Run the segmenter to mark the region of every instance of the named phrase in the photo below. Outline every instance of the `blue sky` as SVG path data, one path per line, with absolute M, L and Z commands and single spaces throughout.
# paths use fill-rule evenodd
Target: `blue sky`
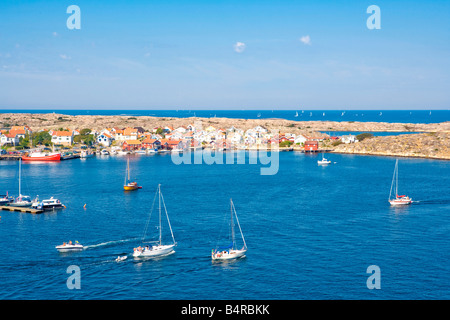
M 72 109 L 384 109 L 450 109 L 450 1 L 212 1 L 133 1 L 59 0 L 49 1 L 1 0 L 0 5 L 0 109 L 29 108 Z M 81 30 L 69 30 L 66 25 L 68 5 L 77 4 L 81 10 Z M 368 7 L 374 4 L 381 8 L 381 30 L 369 30 L 366 25 Z

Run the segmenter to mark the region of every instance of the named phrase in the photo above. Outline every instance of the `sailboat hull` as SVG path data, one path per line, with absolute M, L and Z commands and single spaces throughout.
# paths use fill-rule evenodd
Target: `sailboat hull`
M 124 191 L 133 191 L 138 189 L 140 188 L 142 188 L 137 185 L 124 185 Z
M 394 199 L 389 201 L 392 206 L 397 206 L 410 205 L 412 203 L 412 199 Z
M 149 249 L 143 248 L 142 250 L 136 249 L 133 253 L 133 257 L 138 257 L 142 258 L 147 257 L 155 257 L 167 255 L 173 252 L 174 252 L 174 244 L 170 245 L 163 245 L 151 246 L 153 247 Z
M 247 250 L 232 250 L 228 252 L 217 252 L 212 254 L 212 260 L 228 260 L 240 258 L 244 256 Z

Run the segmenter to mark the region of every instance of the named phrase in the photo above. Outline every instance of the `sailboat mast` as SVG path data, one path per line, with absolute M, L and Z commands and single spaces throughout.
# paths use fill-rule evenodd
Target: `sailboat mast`
M 128 178 L 128 182 L 130 180 L 130 176 L 129 161 L 129 156 L 127 159 L 127 166 Z
M 21 194 L 21 157 L 19 160 L 19 197 Z
M 396 165 L 396 191 L 395 189 L 396 193 L 396 198 L 398 195 L 398 160 L 397 158 Z
M 158 185 L 159 199 L 159 243 L 161 246 L 162 242 L 162 236 L 161 219 L 161 195 L 160 184 Z
M 234 250 L 235 240 L 234 223 L 233 220 L 233 203 L 231 198 L 230 200 L 230 208 L 231 224 L 231 234 L 232 238 L 233 248 Z

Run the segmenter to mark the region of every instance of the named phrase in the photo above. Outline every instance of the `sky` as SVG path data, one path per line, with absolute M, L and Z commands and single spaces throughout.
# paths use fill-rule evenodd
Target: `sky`
M 49 1 L 27 0 L 0 0 L 0 109 L 155 109 L 159 110 L 170 109 L 297 109 L 341 110 L 352 109 L 450 109 L 450 1 L 338 1 L 284 1 L 233 1 L 167 0 L 161 1 L 105 0 L 57 0 Z M 80 29 L 69 29 L 66 24 L 73 12 L 66 13 L 70 4 L 80 7 Z M 380 7 L 380 29 L 368 29 L 367 20 L 373 15 L 366 10 L 371 4 Z

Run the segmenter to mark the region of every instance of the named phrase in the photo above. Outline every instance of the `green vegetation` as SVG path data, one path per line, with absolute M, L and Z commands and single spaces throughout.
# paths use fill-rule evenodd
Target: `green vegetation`
M 282 142 L 278 145 L 281 147 L 289 147 L 294 143 L 291 141 L 287 140 Z
M 32 134 L 32 142 L 33 146 L 39 145 L 43 145 L 48 146 L 52 145 L 51 136 L 47 131 L 42 131 L 40 132 L 36 132 Z
M 373 137 L 373 134 L 369 133 L 362 133 L 358 135 L 357 134 L 356 139 L 359 141 L 363 141 L 365 139 L 369 139 Z

